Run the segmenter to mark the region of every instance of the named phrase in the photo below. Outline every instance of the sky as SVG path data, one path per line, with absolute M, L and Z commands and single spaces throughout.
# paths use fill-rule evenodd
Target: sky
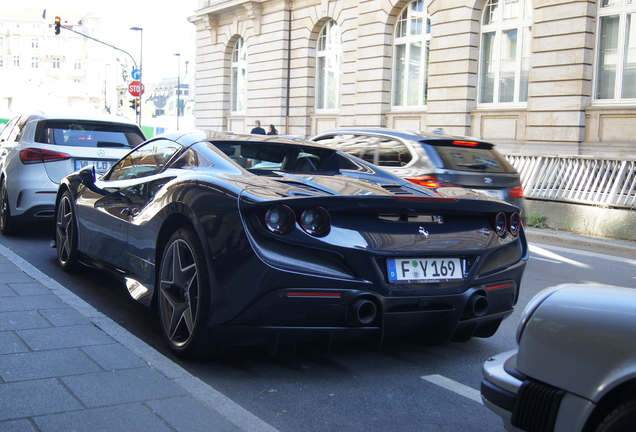
M 197 7 L 197 0 L 30 0 L 27 7 L 35 7 L 47 10 L 46 21 L 53 23 L 57 14 L 64 20 L 63 12 L 69 10 L 95 14 L 108 19 L 108 32 L 102 37 L 102 41 L 128 52 L 139 63 L 140 47 L 142 50 L 143 82 L 155 83 L 164 78 L 185 77 L 186 61 L 190 62 L 187 67 L 190 76 L 194 73 L 195 55 L 195 26 L 186 19 L 194 15 Z M 132 27 L 141 27 L 143 32 L 129 30 Z M 0 0 L 1 3 L 9 2 L 14 5 L 16 0 Z M 141 39 L 141 33 L 143 33 L 143 46 Z M 128 58 L 122 52 L 121 56 Z M 180 57 L 173 55 L 180 53 Z

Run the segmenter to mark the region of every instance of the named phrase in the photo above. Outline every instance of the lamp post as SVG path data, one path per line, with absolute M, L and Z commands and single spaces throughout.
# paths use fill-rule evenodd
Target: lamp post
M 178 131 L 179 129 L 179 125 L 180 105 L 180 53 L 178 53 L 173 55 L 178 57 L 178 69 L 177 90 L 177 97 L 176 116 L 176 127 Z
M 139 31 L 140 33 L 140 54 L 139 69 L 140 73 L 139 80 L 139 88 L 140 86 L 139 95 L 139 109 L 137 114 L 138 116 L 138 123 L 141 128 L 142 108 L 143 81 L 142 83 L 143 75 L 142 63 L 143 53 L 143 29 L 139 27 L 131 27 L 130 30 Z

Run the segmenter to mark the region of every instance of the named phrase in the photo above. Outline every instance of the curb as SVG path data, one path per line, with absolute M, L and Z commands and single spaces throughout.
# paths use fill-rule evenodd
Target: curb
M 128 349 L 152 368 L 206 406 L 215 411 L 243 432 L 278 432 L 278 430 L 254 415 L 187 371 L 123 328 L 66 288 L 2 245 L 0 245 L 0 254 L 15 265 L 22 271 L 48 289 L 61 300 L 82 315 L 94 325 L 120 344 Z

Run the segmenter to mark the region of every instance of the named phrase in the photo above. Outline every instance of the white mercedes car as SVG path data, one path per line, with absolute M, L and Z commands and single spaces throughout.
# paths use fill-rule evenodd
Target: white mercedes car
M 505 428 L 509 431 L 574 432 L 632 432 L 636 430 L 636 289 L 594 285 L 567 284 L 547 289 L 536 295 L 524 310 L 517 332 L 518 349 L 497 355 L 487 360 L 483 367 L 484 378 L 481 387 L 482 399 L 486 407 L 502 417 Z
M 55 200 L 60 180 L 68 174 L 89 165 L 93 165 L 98 173 L 104 173 L 114 163 L 146 139 L 142 131 L 135 123 L 123 118 L 112 116 L 86 116 L 45 113 L 38 111 L 15 117 L 9 121 L 0 134 L 0 231 L 5 235 L 20 234 L 26 223 L 45 220 L 53 221 Z

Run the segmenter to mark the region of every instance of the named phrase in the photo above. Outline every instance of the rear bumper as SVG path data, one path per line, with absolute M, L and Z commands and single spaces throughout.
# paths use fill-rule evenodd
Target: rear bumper
M 508 280 L 510 286 L 490 292 L 479 286 L 471 288 L 464 293 L 447 295 L 396 297 L 382 296 L 374 292 L 361 290 L 288 288 L 273 291 L 262 297 L 237 318 L 224 325 L 214 326 L 215 332 L 220 339 L 230 343 L 238 343 L 247 345 L 268 343 L 274 340 L 278 343 L 285 343 L 324 340 L 335 341 L 342 340 L 377 339 L 381 342 L 385 337 L 410 336 L 432 344 L 441 344 L 451 340 L 464 341 L 473 336 L 488 337 L 494 334 L 502 320 L 512 313 L 518 287 L 514 281 Z

